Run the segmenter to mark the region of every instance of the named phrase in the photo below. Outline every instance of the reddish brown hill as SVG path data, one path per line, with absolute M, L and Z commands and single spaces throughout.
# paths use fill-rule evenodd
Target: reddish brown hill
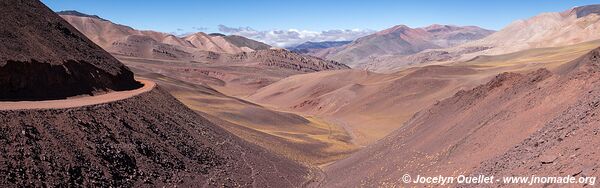
M 250 101 L 304 114 L 318 115 L 329 119 L 337 124 L 342 126 L 351 133 L 354 142 L 361 145 L 366 145 L 375 142 L 399 127 L 415 113 L 439 100 L 452 95 L 461 88 L 470 88 L 480 84 L 479 77 L 486 74 L 470 67 L 452 66 L 428 66 L 426 67 L 390 74 L 378 74 L 362 70 L 350 70 L 328 71 L 292 76 L 262 88 L 248 97 Z
M 0 6 L 3 10 L 0 14 L 2 20 L 0 28 L 0 89 L 0 100 L 28 100 L 62 98 L 77 95 L 113 90 L 126 90 L 135 88 L 140 85 L 133 79 L 133 73 L 126 67 L 109 54 L 93 43 L 53 12 L 42 4 L 36 1 L 24 1 L 15 0 L 0 2 Z
M 421 66 L 429 64 L 440 64 L 456 62 L 462 62 L 489 56 L 506 55 L 533 50 L 543 50 L 549 48 L 557 48 L 589 42 L 600 39 L 599 31 L 600 29 L 600 5 L 587 5 L 572 8 L 561 12 L 555 12 L 543 13 L 527 19 L 521 20 L 516 20 L 502 29 L 496 32 L 478 40 L 471 41 L 452 47 L 440 49 L 430 49 L 422 51 L 418 53 L 405 56 L 401 55 L 383 56 L 371 58 L 371 61 L 357 67 L 378 72 L 393 72 L 404 69 L 408 67 Z M 457 33 L 454 37 L 459 37 L 463 34 Z
M 473 26 L 466 26 L 436 25 L 438 24 L 422 28 L 413 28 L 403 25 L 398 25 L 378 32 L 370 35 L 359 38 L 349 44 L 322 51 L 320 54 L 329 59 L 344 63 L 352 67 L 367 67 L 368 64 L 377 63 L 381 58 L 390 56 L 397 57 L 402 57 L 407 55 L 414 54 L 429 49 L 447 48 L 482 38 L 494 32 L 492 31 Z
M 271 47 L 263 43 L 239 36 L 232 35 L 228 36 L 217 34 L 208 34 L 200 32 L 183 37 L 175 36 L 171 34 L 147 30 L 137 30 L 131 27 L 114 23 L 96 16 L 88 15 L 74 11 L 63 11 L 59 13 L 61 17 L 97 44 L 112 54 L 117 54 L 131 57 L 161 59 L 193 61 L 199 61 L 203 60 L 202 56 L 207 52 L 216 53 L 232 54 L 251 51 L 268 49 Z
M 311 172 L 303 166 L 244 141 L 213 124 L 186 107 L 161 89 L 156 89 L 147 93 L 128 99 L 111 103 L 68 109 L 8 111 L 0 111 L 0 186 L 5 187 L 23 186 L 44 187 L 132 187 L 147 186 L 156 187 L 177 185 L 187 187 L 205 186 L 212 187 L 291 187 L 301 185 L 311 177 Z
M 277 68 L 301 72 L 307 73 L 310 72 L 315 72 L 329 70 L 337 70 L 350 69 L 347 65 L 329 60 L 323 60 L 323 59 L 311 56 L 303 55 L 283 49 L 274 49 L 270 50 L 260 50 L 252 52 L 241 53 L 226 57 L 222 62 L 230 64 L 242 64 L 247 66 L 252 65 L 266 67 Z
M 527 74 L 506 73 L 501 74 L 486 84 L 467 91 L 462 91 L 417 114 L 402 127 L 383 139 L 348 158 L 331 165 L 327 170 L 328 179 L 326 185 L 334 187 L 340 187 L 361 185 L 368 186 L 378 186 L 401 184 L 403 174 L 427 176 L 453 176 L 482 173 L 499 177 L 503 175 L 542 176 L 596 176 L 599 157 L 595 150 L 600 140 L 595 134 L 599 128 L 600 122 L 595 114 L 599 112 L 597 95 L 600 91 L 600 49 L 596 49 L 588 54 L 561 67 L 554 74 L 544 69 Z
M 166 61 L 149 59 L 130 58 L 123 56 L 116 56 L 130 67 L 135 67 L 139 69 L 144 69 L 150 72 L 156 72 L 174 78 L 191 83 L 199 83 L 206 84 L 228 95 L 237 96 L 244 96 L 253 93 L 258 89 L 271 84 L 289 76 L 313 72 L 330 70 L 349 69 L 346 65 L 306 55 L 303 55 L 281 49 L 271 49 L 267 50 L 260 50 L 252 52 L 244 52 L 236 54 L 220 54 L 211 52 L 207 52 L 203 58 L 206 61 L 196 62 Z
M 488 160 L 474 170 L 472 174 L 494 174 L 500 176 L 509 176 L 513 174 L 527 174 L 555 176 L 593 177 L 598 176 L 600 168 L 600 154 L 596 151 L 600 144 L 600 140 L 597 135 L 600 129 L 600 120 L 597 115 L 600 111 L 600 88 L 597 83 L 600 79 L 600 49 L 596 49 L 588 54 L 572 62 L 561 67 L 559 71 L 563 81 L 580 81 L 580 87 L 583 92 L 571 100 L 575 101 L 571 105 L 562 107 L 543 127 L 502 154 Z M 517 163 L 513 161 L 521 161 Z
M 290 187 L 303 185 L 314 177 L 314 171 L 300 164 L 244 141 L 207 120 L 185 106 L 160 88 L 112 102 L 68 108 L 53 108 L 33 110 L 20 110 L 0 111 L 0 187 L 202 187 Z M 0 2 L 2 21 L 0 51 L 2 63 L 0 67 L 0 95 L 9 99 L 65 97 L 69 94 L 83 94 L 74 91 L 91 92 L 125 88 L 136 83 L 131 72 L 123 65 L 90 41 L 38 1 L 11 0 Z M 28 101 L 28 106 L 50 101 Z M 66 99 L 65 104 L 76 99 Z M 83 99 L 95 100 L 95 96 Z M 29 91 L 37 91 L 28 96 Z M 0 106 L 9 104 L 0 102 Z

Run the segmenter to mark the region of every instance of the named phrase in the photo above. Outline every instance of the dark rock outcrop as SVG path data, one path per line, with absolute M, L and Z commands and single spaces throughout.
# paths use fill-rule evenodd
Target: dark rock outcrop
M 582 6 L 576 7 L 572 9 L 572 12 L 576 14 L 577 18 L 585 17 L 586 16 L 592 14 L 600 14 L 600 4 L 595 4 L 597 5 L 592 5 Z
M 83 13 L 73 10 L 65 10 L 67 11 L 63 11 L 55 12 L 59 15 L 69 15 L 82 17 L 86 17 L 98 19 L 104 21 L 109 21 L 107 20 L 102 18 L 96 15 L 91 15 Z
M 141 186 L 156 187 L 168 186 L 199 187 L 203 186 L 214 187 L 290 187 L 302 185 L 311 175 L 311 171 L 305 167 L 280 156 L 271 153 L 262 148 L 244 141 L 205 119 L 183 105 L 160 88 L 151 91 L 129 99 L 110 103 L 67 109 L 0 111 L 0 171 L 0 187 L 137 187 Z
M 94 93 L 113 90 L 125 90 L 134 89 L 142 85 L 133 79 L 133 73 L 121 63 L 87 38 L 39 1 L 21 0 L 8 0 L 0 2 L 2 9 L 0 13 L 0 70 L 0 100 L 30 100 L 59 99 L 77 95 Z
M 331 60 L 324 60 L 320 58 L 296 53 L 283 49 L 272 49 L 268 50 L 260 50 L 252 52 L 244 52 L 224 57 L 221 61 L 230 62 L 233 64 L 257 64 L 260 66 L 271 67 L 302 72 L 315 72 L 329 70 L 336 70 L 351 69 L 347 65 Z

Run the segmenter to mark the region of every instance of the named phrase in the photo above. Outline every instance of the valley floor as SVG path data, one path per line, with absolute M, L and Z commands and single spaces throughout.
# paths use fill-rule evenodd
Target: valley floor
M 352 142 L 352 138 L 346 130 L 339 126 L 317 116 L 305 115 L 278 110 L 268 105 L 261 105 L 238 98 L 226 95 L 206 84 L 192 83 L 164 75 L 166 71 L 149 67 L 142 63 L 123 60 L 139 77 L 154 81 L 162 88 L 166 90 L 189 108 L 195 111 L 223 128 L 248 141 L 269 149 L 283 156 L 315 166 L 335 161 L 346 157 L 359 148 Z

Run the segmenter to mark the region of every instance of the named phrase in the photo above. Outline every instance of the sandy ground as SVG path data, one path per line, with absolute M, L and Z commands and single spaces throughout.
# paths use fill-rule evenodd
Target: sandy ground
M 0 110 L 17 110 L 40 109 L 61 109 L 77 107 L 93 105 L 107 103 L 121 100 L 133 97 L 151 90 L 157 85 L 153 81 L 138 79 L 144 86 L 138 89 L 126 91 L 112 92 L 100 95 L 95 96 L 81 97 L 71 98 L 60 100 L 32 101 L 6 102 L 0 102 Z

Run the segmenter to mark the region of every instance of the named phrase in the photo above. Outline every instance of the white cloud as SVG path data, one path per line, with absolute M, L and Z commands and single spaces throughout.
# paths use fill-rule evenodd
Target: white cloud
M 276 47 L 288 47 L 309 41 L 313 42 L 330 41 L 340 41 L 353 40 L 360 37 L 365 36 L 374 32 L 373 30 L 363 29 L 353 29 L 318 31 L 300 30 L 296 29 L 278 30 L 258 31 L 249 27 L 230 27 L 223 25 L 218 25 L 219 31 L 228 34 L 238 35 L 260 41 Z

